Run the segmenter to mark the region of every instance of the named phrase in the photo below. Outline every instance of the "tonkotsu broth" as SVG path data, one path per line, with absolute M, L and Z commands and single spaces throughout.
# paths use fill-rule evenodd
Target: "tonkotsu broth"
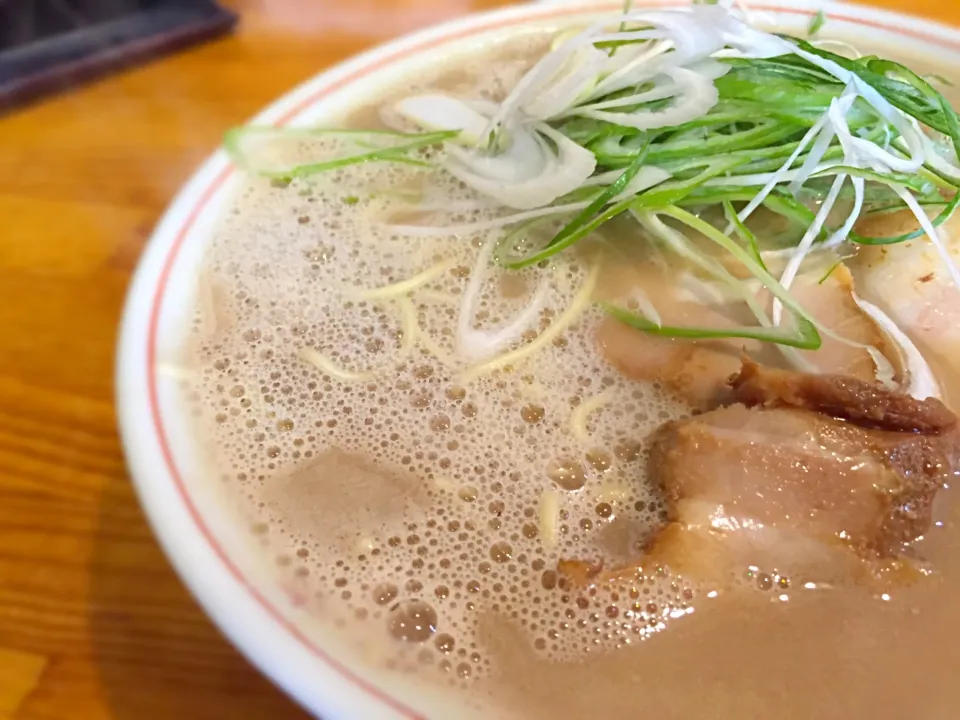
M 185 363 L 198 374 L 188 390 L 224 491 L 238 501 L 237 515 L 255 534 L 264 564 L 303 610 L 363 651 L 371 668 L 459 697 L 486 718 L 662 717 L 953 718 L 960 707 L 960 687 L 953 680 L 960 663 L 960 536 L 948 494 L 920 552 L 937 571 L 912 585 L 883 591 L 864 586 L 806 589 L 763 569 L 737 577 L 734 589 L 718 592 L 693 580 L 658 572 L 618 586 L 581 591 L 557 580 L 559 558 L 604 559 L 610 566 L 638 556 L 641 541 L 662 523 L 662 501 L 645 480 L 645 438 L 666 420 L 687 416 L 690 410 L 654 385 L 623 378 L 602 357 L 593 336 L 602 314 L 589 309 L 574 326 L 511 371 L 463 378 L 467 364 L 452 361 L 458 304 L 485 235 L 447 238 L 392 237 L 381 221 L 403 219 L 403 196 L 438 187 L 435 202 L 471 196 L 441 174 L 373 163 L 286 185 L 250 178 L 222 222 L 205 263 L 198 319 Z M 541 36 L 500 45 L 418 85 L 499 98 L 546 45 Z M 618 260 L 598 246 L 557 256 L 540 331 L 566 309 L 587 281 L 603 288 Z M 532 271 L 503 281 L 491 270 L 479 324 L 491 327 L 518 312 L 543 275 Z M 448 260 L 444 273 L 411 296 L 412 304 L 359 299 L 356 291 L 398 282 Z M 313 347 L 354 377 L 344 380 L 305 363 L 296 353 Z M 376 127 L 377 112 L 369 107 L 354 114 L 351 127 Z M 555 540 L 543 515 L 559 501 Z M 598 406 L 578 421 L 577 407 Z M 304 158 L 324 146 L 303 144 Z M 411 309 L 420 331 L 410 336 Z

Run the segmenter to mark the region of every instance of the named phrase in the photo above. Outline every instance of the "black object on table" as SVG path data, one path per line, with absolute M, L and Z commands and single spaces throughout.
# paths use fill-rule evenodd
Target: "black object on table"
M 0 0 L 0 110 L 67 88 L 100 75 L 173 51 L 229 31 L 236 24 L 237 16 L 211 0 Z

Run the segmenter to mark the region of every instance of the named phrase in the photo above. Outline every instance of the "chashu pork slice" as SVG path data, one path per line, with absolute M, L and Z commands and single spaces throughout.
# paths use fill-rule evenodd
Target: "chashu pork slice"
M 746 360 L 741 372 L 731 380 L 735 404 L 661 427 L 654 440 L 649 472 L 665 494 L 670 520 L 688 528 L 725 534 L 750 533 L 821 542 L 841 541 L 863 556 L 894 557 L 929 529 L 934 496 L 960 471 L 960 437 L 955 416 L 936 399 L 918 400 L 854 378 L 806 374 L 766 369 Z
M 936 399 L 918 400 L 854 378 L 808 374 L 766 369 L 746 360 L 740 373 L 729 380 L 734 403 L 687 419 L 666 423 L 654 434 L 648 472 L 663 493 L 668 521 L 649 541 L 644 556 L 627 568 L 605 569 L 594 581 L 623 577 L 640 568 L 665 565 L 675 572 L 711 580 L 729 577 L 752 566 L 806 580 L 844 583 L 865 564 L 878 567 L 911 555 L 911 545 L 931 527 L 934 500 L 938 492 L 960 474 L 960 433 L 956 417 Z

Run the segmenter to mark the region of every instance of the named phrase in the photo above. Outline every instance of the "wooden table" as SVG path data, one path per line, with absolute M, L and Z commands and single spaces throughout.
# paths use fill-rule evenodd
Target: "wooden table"
M 498 0 L 236 0 L 244 21 L 235 35 L 70 92 L 0 118 L 0 720 L 152 720 L 303 718 L 304 714 L 256 673 L 221 637 L 180 584 L 150 534 L 130 487 L 115 430 L 112 376 L 116 330 L 125 288 L 152 226 L 178 187 L 217 143 L 224 129 L 247 118 L 272 98 L 326 66 L 375 43 L 432 22 L 499 4 Z M 960 5 L 942 0 L 880 0 L 880 4 L 960 24 Z

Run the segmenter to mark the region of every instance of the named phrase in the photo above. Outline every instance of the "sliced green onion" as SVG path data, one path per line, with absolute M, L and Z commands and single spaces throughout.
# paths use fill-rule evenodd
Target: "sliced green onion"
M 678 203 L 690 194 L 713 178 L 726 173 L 744 163 L 745 159 L 720 156 L 716 158 L 706 158 L 702 164 L 705 168 L 698 174 L 686 180 L 665 182 L 639 195 L 631 206 L 635 209 L 648 209 L 657 208 Z
M 505 268 L 518 269 L 535 264 L 565 249 L 585 237 L 602 224 L 628 208 L 632 198 L 627 198 L 604 209 L 612 200 L 622 193 L 644 165 L 645 157 L 641 153 L 622 175 L 601 193 L 569 223 L 557 233 L 545 247 L 525 257 L 518 259 L 503 258 L 498 251 L 498 260 Z
M 868 64 L 869 70 L 874 71 L 883 76 L 894 74 L 898 75 L 904 83 L 918 90 L 935 106 L 939 109 L 943 117 L 944 129 L 935 128 L 945 133 L 951 138 L 958 160 L 960 160 L 960 119 L 952 106 L 941 93 L 928 82 L 906 67 L 899 63 L 887 60 L 875 59 Z
M 822 285 L 833 273 L 839 266 L 843 264 L 843 260 L 839 259 L 831 265 L 818 281 L 818 285 Z
M 754 260 L 751 254 L 722 232 L 702 219 L 676 206 L 662 208 L 661 213 L 682 223 L 719 245 L 741 262 L 754 277 L 796 317 L 796 342 L 803 343 L 807 350 L 821 347 L 821 339 L 814 320 L 768 271 Z M 781 342 L 778 344 L 791 344 Z
M 651 163 L 660 163 L 665 160 L 688 158 L 693 151 L 702 156 L 707 156 L 739 150 L 746 150 L 767 145 L 771 143 L 788 138 L 804 128 L 792 124 L 767 119 L 757 123 L 754 127 L 728 135 L 715 134 L 707 139 L 665 143 L 651 146 L 647 157 Z
M 864 215 L 877 215 L 897 212 L 909 209 L 901 199 L 898 198 L 887 201 L 872 203 L 870 207 L 864 210 Z M 948 204 L 948 200 L 932 201 L 924 201 L 922 200 L 917 202 L 922 206 L 935 207 L 944 206 Z
M 860 235 L 854 232 L 849 233 L 848 238 L 851 242 L 864 245 L 885 245 L 896 244 L 926 236 L 925 230 L 921 227 L 914 231 L 891 237 L 869 237 Z M 930 221 L 933 227 L 938 228 L 952 217 L 960 202 L 960 191 L 945 205 L 941 212 Z
M 821 341 L 816 329 L 811 326 L 807 331 L 794 334 L 777 327 L 752 327 L 742 326 L 726 328 L 711 328 L 691 326 L 674 326 L 657 324 L 642 315 L 603 301 L 599 306 L 613 318 L 631 327 L 656 336 L 690 339 L 721 339 L 738 338 L 758 340 L 806 350 L 815 350 L 820 347 Z M 805 321 L 799 320 L 798 329 Z
M 855 177 L 859 177 L 886 185 L 899 185 L 908 188 L 921 195 L 928 195 L 936 191 L 933 185 L 927 180 L 921 176 L 894 172 L 882 173 L 854 166 L 842 165 L 835 165 L 827 169 L 812 173 L 809 178 L 832 177 L 841 174 L 845 174 Z
M 237 166 L 264 177 L 279 179 L 289 179 L 308 176 L 361 163 L 379 161 L 425 166 L 430 164 L 406 155 L 456 137 L 460 131 L 448 131 L 412 134 L 383 131 L 347 131 L 320 129 L 282 128 L 250 126 L 233 129 L 226 134 L 224 148 Z M 331 137 L 345 140 L 362 151 L 314 163 L 268 168 L 259 164 L 249 149 L 244 147 L 248 140 L 268 142 L 279 140 L 320 138 Z
M 900 80 L 892 79 L 871 70 L 859 62 L 817 47 L 799 38 L 788 38 L 806 52 L 822 57 L 857 75 L 861 80 L 872 87 L 893 106 L 938 131 L 947 133 L 948 129 L 941 109 L 938 104 L 932 103 L 929 97 L 909 83 Z
M 808 27 L 807 32 L 808 37 L 811 37 L 817 34 L 823 27 L 826 21 L 826 16 L 821 8 L 811 20 Z
M 924 75 L 924 79 L 930 82 L 935 82 L 946 87 L 954 87 L 955 84 L 943 76 L 935 73 Z
M 633 5 L 633 0 L 624 0 L 622 8 L 622 14 L 627 15 L 630 11 Z M 620 43 L 609 46 L 610 50 L 609 54 L 612 58 L 620 45 L 625 43 Z M 624 32 L 626 28 L 626 21 L 621 21 L 619 28 L 619 32 Z M 595 43 L 595 47 L 599 48 L 603 46 L 603 43 Z
M 725 218 L 733 227 L 746 243 L 746 248 L 756 263 L 766 271 L 766 266 L 762 259 L 757 239 L 754 233 L 750 231 L 740 219 L 731 202 L 725 200 L 723 203 Z

